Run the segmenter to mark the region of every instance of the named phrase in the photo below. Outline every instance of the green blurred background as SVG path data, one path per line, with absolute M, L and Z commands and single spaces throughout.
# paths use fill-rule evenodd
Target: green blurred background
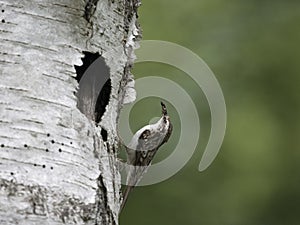
M 286 0 L 254 0 L 250 1 L 224 0 L 144 0 L 139 10 L 139 21 L 142 27 L 144 40 L 154 39 L 174 42 L 190 49 L 204 59 L 215 74 L 223 90 L 226 102 L 228 115 L 226 135 L 220 152 L 213 164 L 203 172 L 198 172 L 198 166 L 209 136 L 210 128 L 210 113 L 205 97 L 199 88 L 186 74 L 172 67 L 155 63 L 141 63 L 136 65 L 133 71 L 136 78 L 153 75 L 166 77 L 176 82 L 190 94 L 197 107 L 201 123 L 201 135 L 197 150 L 186 166 L 173 177 L 161 183 L 144 187 L 137 187 L 130 197 L 120 219 L 121 225 L 149 225 L 155 224 L 172 225 L 176 224 L 199 225 L 300 225 L 300 103 L 300 1 Z M 160 115 L 159 98 L 147 98 L 135 104 L 130 116 L 131 128 L 135 131 L 149 121 L 152 117 Z M 176 109 L 169 105 L 171 115 L 175 130 L 169 143 L 159 152 L 156 162 L 167 156 L 176 145 L 180 132 L 180 123 Z M 146 106 L 154 110 L 145 110 Z

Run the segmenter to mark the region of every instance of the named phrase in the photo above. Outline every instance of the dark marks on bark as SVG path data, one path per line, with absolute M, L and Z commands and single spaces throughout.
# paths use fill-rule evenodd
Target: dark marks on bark
M 112 211 L 108 205 L 108 201 L 107 197 L 108 195 L 108 191 L 103 178 L 102 174 L 100 174 L 100 176 L 98 178 L 98 190 L 96 203 L 97 205 L 96 220 L 96 224 L 109 224 L 113 225 L 118 224 L 114 221 L 114 217 Z M 104 221 L 100 221 L 98 220 L 102 219 L 105 218 L 108 220 Z
M 99 0 L 87 0 L 86 3 L 84 13 L 84 18 L 89 22 L 92 22 L 90 21 L 91 19 L 91 18 L 94 14 L 96 10 L 97 4 Z
M 4 179 L 0 179 L 0 188 L 2 192 L 6 194 L 7 198 L 11 198 L 18 199 L 19 202 L 25 203 L 13 209 L 24 217 L 24 219 L 30 215 L 45 216 L 52 214 L 62 221 L 63 223 L 70 224 L 80 224 L 84 223 L 95 224 L 95 219 L 96 211 L 95 204 L 86 204 L 79 199 L 73 196 L 69 196 L 63 193 L 54 192 L 46 188 L 41 186 L 31 185 L 25 185 L 14 182 L 13 180 L 9 181 Z

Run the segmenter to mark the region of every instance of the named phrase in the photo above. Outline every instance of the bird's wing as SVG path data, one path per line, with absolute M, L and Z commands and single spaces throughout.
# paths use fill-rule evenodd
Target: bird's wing
M 141 134 L 138 140 L 138 144 L 136 148 L 131 150 L 131 153 L 135 154 L 134 160 L 136 160 L 134 162 L 130 162 L 131 166 L 130 167 L 128 176 L 127 185 L 131 186 L 135 186 L 140 180 L 150 164 L 153 158 L 156 153 L 158 148 L 163 140 L 163 138 L 161 134 L 153 132 L 152 133 L 150 129 L 145 129 Z

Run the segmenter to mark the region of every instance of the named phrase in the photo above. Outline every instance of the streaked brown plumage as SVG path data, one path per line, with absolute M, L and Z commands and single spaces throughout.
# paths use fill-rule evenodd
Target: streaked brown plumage
M 167 142 L 171 135 L 173 127 L 170 121 L 165 104 L 161 101 L 162 111 L 162 116 L 157 123 L 148 125 L 142 128 L 136 132 L 126 149 L 127 155 L 127 162 L 129 169 L 127 177 L 127 186 L 123 194 L 123 200 L 120 212 L 123 208 L 130 192 L 136 185 L 140 180 L 147 169 L 150 166 L 153 159 L 158 150 L 163 144 Z

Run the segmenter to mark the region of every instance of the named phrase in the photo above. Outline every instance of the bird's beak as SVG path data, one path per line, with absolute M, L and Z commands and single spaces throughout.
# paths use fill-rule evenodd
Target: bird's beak
M 161 101 L 162 110 L 162 114 L 165 116 L 168 114 L 167 111 L 166 105 L 162 102 Z

